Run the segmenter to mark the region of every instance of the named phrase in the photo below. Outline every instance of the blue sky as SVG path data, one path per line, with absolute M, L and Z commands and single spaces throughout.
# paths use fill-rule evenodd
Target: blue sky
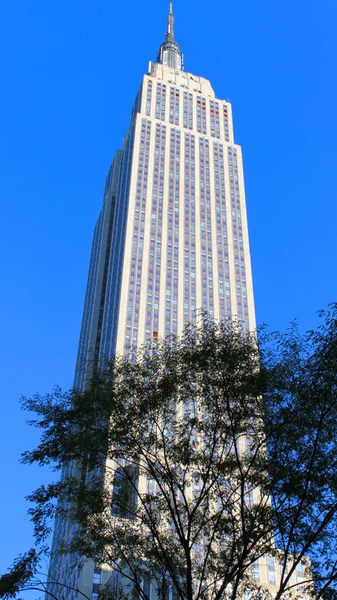
M 15 556 L 29 548 L 33 537 L 24 496 L 51 474 L 18 464 L 20 453 L 36 442 L 36 432 L 29 429 L 19 408 L 19 395 L 50 391 L 56 383 L 67 389 L 72 383 L 93 227 L 99 211 L 106 172 L 128 126 L 130 110 L 142 76 L 162 40 L 166 24 L 167 1 L 128 2 L 76 0 L 56 2 L 13 0 L 2 4 L 0 29 L 1 109 L 0 179 L 2 208 L 0 245 L 2 289 L 1 299 L 1 408 L 0 465 L 2 488 L 0 499 L 0 572 L 4 571 Z M 336 259 L 337 255 L 337 120 L 336 116 L 337 96 L 337 5 L 335 0 L 272 0 L 225 2 L 221 0 L 175 0 L 176 35 L 185 55 L 185 70 L 209 78 L 219 98 L 230 99 L 233 105 L 236 142 L 243 146 L 249 226 L 257 316 L 258 321 L 283 330 L 295 316 L 303 329 L 317 325 L 316 311 L 337 299 Z

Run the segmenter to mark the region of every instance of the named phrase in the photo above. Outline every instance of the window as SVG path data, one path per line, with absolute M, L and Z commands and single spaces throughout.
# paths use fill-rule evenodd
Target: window
M 151 600 L 151 582 L 150 577 L 148 573 L 145 573 L 143 583 L 143 590 L 144 594 L 147 598 L 147 600 Z
M 268 555 L 267 560 L 268 582 L 268 583 L 272 585 L 276 585 L 275 567 L 274 564 L 274 558 Z

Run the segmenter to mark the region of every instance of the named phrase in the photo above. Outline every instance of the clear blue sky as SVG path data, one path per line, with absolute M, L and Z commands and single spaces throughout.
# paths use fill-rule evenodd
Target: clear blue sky
M 0 497 L 0 573 L 5 570 L 15 556 L 31 546 L 31 530 L 24 497 L 49 474 L 18 464 L 20 452 L 34 444 L 35 431 L 29 431 L 18 405 L 19 395 L 50 391 L 55 383 L 67 388 L 72 383 L 93 227 L 100 207 L 106 172 L 128 126 L 130 110 L 142 76 L 162 40 L 166 24 L 167 0 L 119 2 L 115 0 L 61 0 L 57 2 L 13 0 L 2 3 L 0 32 L 1 114 L 0 178 L 2 209 L 0 245 L 2 293 L 0 297 L 1 331 L 1 411 L 0 466 L 2 489 Z M 317 325 L 316 310 L 337 299 L 336 261 L 337 257 L 337 76 L 337 5 L 335 0 L 265 0 L 228 2 L 223 0 L 175 0 L 176 35 L 185 55 L 186 70 L 210 79 L 218 97 L 232 100 L 236 141 L 243 149 L 257 319 L 281 330 L 296 316 L 304 329 Z

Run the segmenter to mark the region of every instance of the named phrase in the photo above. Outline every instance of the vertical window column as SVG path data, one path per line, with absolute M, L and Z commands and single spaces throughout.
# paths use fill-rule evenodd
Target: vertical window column
M 165 84 L 157 83 L 156 100 L 155 117 L 160 120 L 165 121 L 166 98 L 166 86 Z
M 258 560 L 252 565 L 251 569 L 253 578 L 253 580 L 258 583 L 260 582 L 260 576 L 259 561 Z
M 229 122 L 228 113 L 228 109 L 226 105 L 224 105 L 223 108 L 224 127 L 225 137 L 225 141 L 229 141 Z
M 179 89 L 178 89 L 171 87 L 170 92 L 170 108 L 169 121 L 170 123 L 178 126 L 179 124 L 179 102 L 180 94 Z
M 197 96 L 197 131 L 202 134 L 205 135 L 207 134 L 206 121 L 206 101 L 205 97 Z
M 228 160 L 230 188 L 232 220 L 233 242 L 235 269 L 236 292 L 237 304 L 237 312 L 239 320 L 243 323 L 244 330 L 248 330 L 249 325 L 248 307 L 247 298 L 246 279 L 245 260 L 243 242 L 243 235 L 240 200 L 240 192 L 238 174 L 237 150 L 233 147 L 228 147 Z
M 217 102 L 215 102 L 215 137 L 218 139 L 220 139 L 220 120 L 219 107 L 219 103 Z
M 191 130 L 193 129 L 193 97 L 192 93 L 184 92 L 183 99 L 183 124 L 184 128 L 187 128 Z
M 267 556 L 267 565 L 268 579 L 268 583 L 272 585 L 276 585 L 276 578 L 275 567 L 274 558 L 271 556 Z
M 149 80 L 147 89 L 146 108 L 146 115 L 149 116 L 151 115 L 151 111 L 152 93 L 152 82 L 153 81 Z
M 141 282 L 142 272 L 145 214 L 147 194 L 148 176 L 149 150 L 150 144 L 151 122 L 146 119 L 142 119 L 138 166 L 136 198 L 134 218 L 129 286 L 127 304 L 127 315 L 126 320 L 125 343 L 126 347 L 136 345 L 138 338 L 138 330 Z
M 168 209 L 167 259 L 165 313 L 165 336 L 169 333 L 177 333 L 178 288 L 178 271 L 179 249 L 179 206 L 180 184 L 180 131 L 173 129 L 171 130 L 170 145 L 169 190 Z
M 219 299 L 220 318 L 222 319 L 231 314 L 230 283 L 229 271 L 228 250 L 227 222 L 224 171 L 224 160 L 223 145 L 214 141 L 214 177 L 215 189 L 216 211 L 216 225 L 217 247 Z
M 200 176 L 200 223 L 201 245 L 201 262 L 202 300 L 202 307 L 212 315 L 214 311 L 213 273 L 212 238 L 211 226 L 210 185 L 209 145 L 208 140 L 200 137 L 199 144 Z
M 195 319 L 196 297 L 196 251 L 195 228 L 195 136 L 186 132 L 185 137 L 185 152 L 184 175 L 185 186 L 184 191 L 184 325 Z
M 214 101 L 210 100 L 210 118 L 211 136 L 220 139 L 220 130 L 219 109 L 219 103 Z
M 152 205 L 151 215 L 150 238 L 148 270 L 147 303 L 146 312 L 145 339 L 158 338 L 159 301 L 162 242 L 163 199 L 164 171 L 166 132 L 166 126 L 158 124 L 156 126 L 153 180 Z

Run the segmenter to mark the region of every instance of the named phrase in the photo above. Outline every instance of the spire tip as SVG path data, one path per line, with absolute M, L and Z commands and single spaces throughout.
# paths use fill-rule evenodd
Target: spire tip
M 172 39 L 174 39 L 174 21 L 173 6 L 173 2 L 174 1 L 170 0 L 169 6 L 168 25 L 167 35 Z
M 183 57 L 180 50 L 179 46 L 174 39 L 174 22 L 175 18 L 173 12 L 173 0 L 170 0 L 169 3 L 168 22 L 167 31 L 165 35 L 165 39 L 164 43 L 160 46 L 157 59 L 158 63 L 168 65 L 168 66 L 177 70 L 183 70 Z

